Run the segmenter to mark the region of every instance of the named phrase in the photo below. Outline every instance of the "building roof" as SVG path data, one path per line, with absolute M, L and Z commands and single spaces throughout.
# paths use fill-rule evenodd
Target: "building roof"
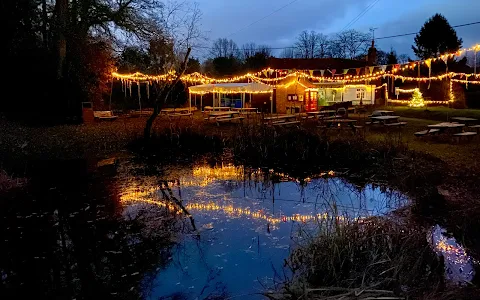
M 361 68 L 367 65 L 367 61 L 349 59 L 329 58 L 300 59 L 276 58 L 270 58 L 268 61 L 268 67 L 275 69 L 286 69 L 309 70 L 315 70 L 338 69 L 336 70 L 355 68 Z
M 189 87 L 190 93 L 195 94 L 220 93 L 231 94 L 256 93 L 269 93 L 273 91 L 273 89 L 271 86 L 258 82 L 254 82 L 250 83 L 226 83 L 212 84 L 208 84 L 193 86 Z

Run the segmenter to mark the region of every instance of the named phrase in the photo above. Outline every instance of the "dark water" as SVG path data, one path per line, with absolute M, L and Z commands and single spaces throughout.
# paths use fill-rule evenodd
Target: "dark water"
M 289 275 L 283 263 L 291 251 L 318 231 L 339 222 L 348 222 L 361 218 L 388 214 L 398 208 L 408 205 L 408 199 L 398 192 L 372 185 L 358 186 L 338 177 L 331 171 L 300 179 L 270 170 L 254 170 L 228 164 L 209 165 L 202 162 L 192 165 L 158 166 L 146 168 L 124 159 L 121 163 L 102 162 L 99 169 L 88 167 L 84 162 L 51 164 L 34 169 L 28 189 L 7 194 L 2 203 L 2 238 L 0 246 L 4 253 L 1 262 L 2 295 L 13 297 L 42 295 L 48 297 L 86 299 L 100 298 L 115 299 L 214 299 L 220 297 L 246 297 L 250 299 L 262 299 L 259 293 L 276 285 Z M 452 281 L 471 281 L 474 275 L 473 262 L 452 237 L 447 238 L 437 226 L 429 237 L 438 253 L 452 258 L 447 266 Z

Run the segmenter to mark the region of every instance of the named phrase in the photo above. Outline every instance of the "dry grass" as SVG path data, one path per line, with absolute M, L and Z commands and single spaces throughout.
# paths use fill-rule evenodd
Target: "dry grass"
M 476 293 L 475 289 L 446 288 L 444 281 L 444 263 L 433 251 L 427 240 L 428 230 L 411 220 L 388 217 L 375 217 L 365 220 L 355 221 L 348 224 L 337 223 L 334 219 L 321 224 L 319 235 L 309 240 L 307 244 L 293 251 L 286 263 L 293 275 L 282 285 L 281 289 L 267 295 L 273 299 L 469 299 Z
M 5 192 L 12 189 L 17 188 L 24 186 L 27 182 L 28 181 L 24 178 L 15 178 L 9 175 L 4 171 L 0 169 L 0 192 Z

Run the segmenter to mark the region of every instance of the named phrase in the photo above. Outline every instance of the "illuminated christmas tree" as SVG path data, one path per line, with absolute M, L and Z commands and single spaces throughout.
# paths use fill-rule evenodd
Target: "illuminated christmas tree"
M 410 101 L 409 106 L 412 107 L 423 107 L 425 106 L 424 99 L 422 94 L 418 88 L 416 88 L 413 93 L 412 98 Z

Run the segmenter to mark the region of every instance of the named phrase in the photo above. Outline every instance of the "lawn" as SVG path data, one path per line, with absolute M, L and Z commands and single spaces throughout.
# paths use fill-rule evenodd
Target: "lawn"
M 450 117 L 468 117 L 473 118 L 480 119 L 480 109 L 456 109 L 438 106 L 434 107 L 420 108 L 415 108 L 404 106 L 388 106 L 384 107 L 390 110 L 394 110 L 399 115 L 405 117 L 421 119 L 440 121 L 448 121 Z
M 430 154 L 446 162 L 452 169 L 459 170 L 476 170 L 480 169 L 480 147 L 479 136 L 472 141 L 457 144 L 449 140 L 434 140 L 427 138 L 418 138 L 414 136 L 414 132 L 425 130 L 429 124 L 434 124 L 439 121 L 411 118 L 404 118 L 402 112 L 395 110 L 408 125 L 398 133 L 404 143 L 406 143 L 409 149 L 419 152 Z M 385 139 L 387 135 L 382 127 L 377 129 L 371 129 L 367 130 L 366 137 L 368 141 L 381 141 Z

